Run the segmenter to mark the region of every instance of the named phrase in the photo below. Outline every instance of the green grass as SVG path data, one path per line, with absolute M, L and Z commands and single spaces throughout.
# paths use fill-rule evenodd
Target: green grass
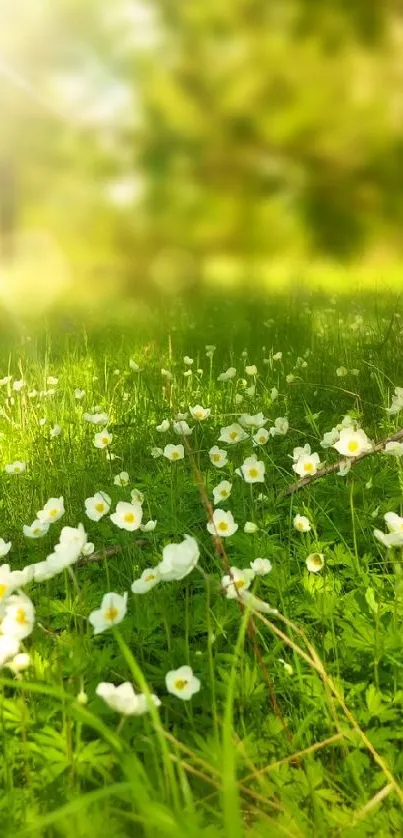
M 29 464 L 21 476 L 0 472 L 0 536 L 13 545 L 5 561 L 14 569 L 47 558 L 63 526 L 83 523 L 100 561 L 79 561 L 74 570 L 25 588 L 36 608 L 35 628 L 23 644 L 33 663 L 18 679 L 6 668 L 1 669 L 0 835 L 69 838 L 137 836 L 144 838 L 262 838 L 268 836 L 389 836 L 403 833 L 403 660 L 402 651 L 403 593 L 401 549 L 388 550 L 373 537 L 374 528 L 385 530 L 383 514 L 402 511 L 403 472 L 400 459 L 374 453 L 355 465 L 345 478 L 332 473 L 288 497 L 284 490 L 293 482 L 292 449 L 308 442 L 326 463 L 337 461 L 337 452 L 320 448 L 320 438 L 350 412 L 374 441 L 398 431 L 400 419 L 385 412 L 395 387 L 403 385 L 403 342 L 399 303 L 394 297 L 360 297 L 335 299 L 296 294 L 262 299 L 213 296 L 136 311 L 123 305 L 112 313 L 96 312 L 86 320 L 56 313 L 49 323 L 24 328 L 8 323 L 0 339 L 0 373 L 27 382 L 22 391 L 14 392 L 11 384 L 0 387 L 0 466 L 20 458 Z M 287 415 L 290 431 L 255 449 L 249 439 L 227 448 L 229 465 L 215 470 L 207 456 L 223 428 L 240 414 L 261 412 L 270 420 Z M 198 567 L 182 581 L 161 583 L 144 595 L 133 595 L 129 589 L 142 570 L 159 562 L 164 544 L 181 541 L 186 532 L 196 538 L 201 552 Z M 112 509 L 135 488 L 144 493 L 144 520 L 158 519 L 154 532 L 125 532 L 105 517 L 97 524 L 85 517 L 84 500 L 101 489 L 112 497 Z M 259 555 L 272 561 L 272 573 L 254 580 L 253 591 L 280 614 L 253 614 L 224 596 L 219 584 L 227 563 L 244 569 Z M 137 717 L 119 717 L 94 692 L 99 681 L 132 682 L 137 689 L 154 691 L 162 701 L 159 710 Z M 232 512 L 240 529 L 224 543 L 226 556 L 220 555 L 207 531 L 205 502 L 197 482 L 200 477 L 212 502 L 212 488 L 223 478 L 233 482 L 232 495 L 222 506 Z M 197 403 L 212 409 L 210 418 L 194 426 L 183 461 L 152 458 L 151 448 L 182 440 L 172 431 L 159 435 L 154 426 Z M 127 615 L 119 627 L 95 636 L 87 618 L 108 591 L 129 592 Z M 64 496 L 65 514 L 41 540 L 28 540 L 22 532 L 50 496 Z M 166 692 L 165 673 L 184 664 L 191 665 L 202 686 L 188 703 Z M 94 404 L 109 412 L 113 462 L 92 444 L 95 429 L 81 415 Z M 250 485 L 234 472 L 254 451 L 266 465 L 265 484 Z M 255 396 L 247 395 L 242 380 L 246 363 L 258 365 Z M 325 554 L 323 572 L 309 574 L 304 561 L 313 550 Z M 307 515 L 314 526 L 309 533 L 297 533 L 292 524 L 296 513 Z M 237 368 L 237 378 L 220 384 L 216 376 L 230 365 Z M 124 470 L 131 476 L 127 488 L 114 485 L 113 476 Z M 43 395 L 49 374 L 59 379 L 53 395 Z M 192 376 L 184 377 L 183 355 L 193 357 Z M 242 531 L 246 520 L 258 524 L 255 535 Z M 160 368 L 172 370 L 173 384 L 167 387 Z M 63 434 L 51 440 L 49 430 L 57 422 Z M 87 391 L 82 402 L 73 397 L 76 386 Z M 130 357 L 142 367 L 140 374 L 129 369 Z M 89 698 L 85 707 L 76 700 L 83 689 Z M 206 356 L 206 344 L 217 346 L 212 360 Z M 342 365 L 350 372 L 340 379 L 335 370 Z M 357 314 L 363 318 L 360 328 L 351 328 Z M 269 397 L 273 386 L 280 392 L 276 402 Z

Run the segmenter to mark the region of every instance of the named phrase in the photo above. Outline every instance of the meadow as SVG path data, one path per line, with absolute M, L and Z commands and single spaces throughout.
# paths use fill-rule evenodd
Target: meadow
M 403 833 L 403 659 L 402 652 L 403 592 L 403 444 L 399 439 L 403 391 L 402 310 L 397 295 L 299 293 L 294 290 L 278 296 L 207 292 L 200 298 L 83 314 L 60 312 L 40 324 L 18 324 L 4 314 L 0 346 L 0 595 L 1 835 L 58 838 L 125 838 L 265 838 L 269 836 L 391 836 Z

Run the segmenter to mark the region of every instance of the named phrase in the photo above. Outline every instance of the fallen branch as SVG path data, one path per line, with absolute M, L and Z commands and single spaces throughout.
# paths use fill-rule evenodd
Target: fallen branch
M 288 496 L 296 492 L 315 481 L 327 475 L 338 471 L 343 463 L 345 462 L 346 458 L 342 458 L 336 462 L 320 469 L 314 475 L 309 475 L 294 483 L 288 486 L 284 494 Z M 365 458 L 384 449 L 388 443 L 395 442 L 403 440 L 403 428 L 393 435 L 374 445 L 372 449 L 363 453 L 356 457 L 350 459 L 352 466 L 361 461 Z
M 87 556 L 81 556 L 76 564 L 80 566 L 89 564 L 89 563 L 101 561 L 109 557 L 115 556 L 121 552 L 123 548 L 119 544 L 111 547 L 102 549 Z M 138 547 L 142 547 L 148 543 L 145 539 L 138 539 L 133 543 Z

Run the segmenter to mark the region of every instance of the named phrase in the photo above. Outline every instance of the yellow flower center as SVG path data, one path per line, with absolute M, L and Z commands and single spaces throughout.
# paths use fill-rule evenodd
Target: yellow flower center
M 221 458 L 221 455 L 219 453 L 215 453 L 212 458 L 215 463 L 219 462 Z
M 130 524 L 135 522 L 135 516 L 133 512 L 128 512 L 124 514 L 123 519 L 125 522 Z
M 99 502 L 95 504 L 95 510 L 100 513 L 102 513 L 104 510 L 104 504 L 103 502 Z
M 38 535 L 41 531 L 42 530 L 38 527 L 37 527 L 33 529 L 32 532 L 34 535 Z
M 228 491 L 226 489 L 222 489 L 220 492 L 220 497 L 225 498 L 229 497 L 228 496 Z
M 23 625 L 27 623 L 28 622 L 26 618 L 26 612 L 24 608 L 19 608 L 16 613 L 15 620 L 18 624 Z
M 155 575 L 154 574 L 150 574 L 146 576 L 144 581 L 147 582 L 153 581 L 155 579 Z
M 104 435 L 101 439 L 101 442 L 105 445 L 107 445 L 109 442 L 109 437 L 105 436 Z
M 238 590 L 242 589 L 245 585 L 245 581 L 246 580 L 240 579 L 236 581 L 235 580 L 234 584 L 237 590 Z
M 118 614 L 119 613 L 117 608 L 113 606 L 110 606 L 104 613 L 104 617 L 107 622 L 112 622 L 117 618 Z
M 217 528 L 220 532 L 224 532 L 228 530 L 228 524 L 224 521 L 220 521 L 217 527 Z
M 187 686 L 188 682 L 186 679 L 178 679 L 175 681 L 175 685 L 176 689 L 181 690 L 182 690 Z
M 3 583 L 1 584 L 0 585 L 0 599 L 3 598 L 7 590 L 7 588 L 8 586 Z
M 359 443 L 355 440 L 351 440 L 348 444 L 348 448 L 349 452 L 353 453 L 353 452 L 357 451 L 359 447 Z
M 254 478 L 258 477 L 259 473 L 259 470 L 255 467 L 251 467 L 249 470 L 249 477 Z
M 303 467 L 305 472 L 312 472 L 314 468 L 313 464 L 310 462 L 306 462 Z
M 20 466 L 15 466 L 14 469 L 14 473 L 20 473 L 21 469 Z
M 233 431 L 229 433 L 229 437 L 232 441 L 236 440 L 238 436 L 238 432 L 237 431 Z
M 179 452 L 175 451 L 174 450 L 171 454 L 171 459 L 175 460 L 179 458 Z

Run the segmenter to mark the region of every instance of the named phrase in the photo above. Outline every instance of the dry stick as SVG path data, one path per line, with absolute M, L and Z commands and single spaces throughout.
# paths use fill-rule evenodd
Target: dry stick
M 274 713 L 280 722 L 289 741 L 291 741 L 292 737 L 279 706 L 276 697 L 272 680 L 267 668 L 264 663 L 262 653 L 256 638 L 256 626 L 252 616 L 248 620 L 247 630 L 252 643 L 255 657 L 263 674 L 268 690 Z M 184 444 L 189 454 L 203 506 L 207 514 L 209 522 L 213 522 L 213 508 L 211 503 L 208 498 L 202 475 L 195 460 L 192 449 L 186 436 L 183 436 Z M 217 533 L 212 536 L 217 556 L 221 559 L 224 567 L 228 575 L 232 578 L 232 574 L 227 555 L 222 540 Z M 242 603 L 238 596 L 238 602 L 241 607 Z
M 340 694 L 332 679 L 327 673 L 315 649 L 308 640 L 303 630 L 290 621 L 283 615 L 279 611 L 275 616 L 281 620 L 292 630 L 301 636 L 304 640 L 310 654 L 310 658 L 298 645 L 273 623 L 266 618 L 259 612 L 255 612 L 256 616 L 275 634 L 281 638 L 287 645 L 294 649 L 298 655 L 307 661 L 312 668 L 316 670 L 341 708 L 345 716 L 353 728 L 358 734 L 375 761 L 380 767 L 388 781 L 392 785 L 400 800 L 403 804 L 403 790 L 395 778 L 387 763 L 374 747 L 366 735 L 345 703 L 343 698 Z
M 109 547 L 93 553 L 87 556 L 82 556 L 76 564 L 80 566 L 89 564 L 89 563 L 101 561 L 109 557 L 114 556 L 120 553 L 123 548 L 118 545 L 114 545 L 116 546 Z M 145 539 L 138 539 L 134 542 L 135 546 L 142 547 L 150 543 Z
M 319 750 L 345 738 L 343 733 L 336 733 L 324 740 L 316 743 L 293 754 L 280 760 L 275 761 L 260 769 L 259 769 L 243 778 L 242 782 L 244 783 L 255 779 L 274 770 L 280 766 L 288 763 Z
M 385 786 L 368 801 L 360 810 L 353 814 L 351 822 L 351 826 L 355 826 L 359 820 L 363 818 L 377 806 L 382 800 L 388 796 L 391 791 L 393 791 L 393 786 L 391 782 Z
M 345 461 L 345 457 L 335 463 L 322 468 L 312 475 L 309 475 L 294 483 L 288 486 L 284 493 L 286 497 L 298 491 L 318 479 L 338 470 Z M 364 452 L 358 456 L 350 459 L 351 464 L 352 466 L 359 462 L 368 456 L 383 450 L 388 442 L 396 442 L 403 439 L 403 428 L 393 435 L 374 445 L 370 451 Z

